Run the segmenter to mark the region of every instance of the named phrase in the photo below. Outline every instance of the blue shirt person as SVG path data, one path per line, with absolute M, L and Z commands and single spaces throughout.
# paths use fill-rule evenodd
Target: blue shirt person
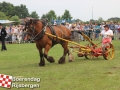
M 96 22 L 94 28 L 95 29 L 94 33 L 95 31 L 95 40 L 98 40 L 99 38 L 100 31 L 100 27 Z

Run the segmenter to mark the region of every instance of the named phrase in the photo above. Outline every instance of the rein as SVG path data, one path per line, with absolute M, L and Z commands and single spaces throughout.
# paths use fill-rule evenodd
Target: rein
M 35 40 L 39 38 L 36 38 L 41 32 L 45 32 L 46 31 L 46 28 L 48 24 L 38 34 L 34 36 L 33 40 Z M 42 38 L 42 36 L 41 37 Z M 40 39 L 40 38 L 39 39 Z
M 41 31 L 40 29 L 40 32 L 35 35 L 35 36 L 32 34 L 28 32 L 25 33 L 31 35 L 34 37 L 30 39 L 33 40 L 35 40 L 36 41 L 40 39 L 44 36 L 46 29 L 48 25 L 47 23 L 45 27 L 44 25 L 44 27 Z M 35 28 L 33 26 L 32 29 L 33 33 L 35 30 Z M 38 38 L 38 36 L 39 36 L 39 37 Z
M 42 39 L 45 34 L 47 26 L 49 28 L 50 28 L 52 34 L 56 36 L 57 36 L 55 31 L 54 30 L 51 25 L 50 26 L 48 22 L 42 22 L 43 26 L 42 25 L 42 30 L 41 30 L 37 33 L 34 32 L 36 31 L 34 25 L 33 25 L 30 27 L 28 28 L 33 32 L 27 32 L 25 33 L 31 35 L 31 40 L 35 40 L 36 41 L 40 39 Z M 53 42 L 54 40 L 53 39 L 49 37 Z M 33 22 L 32 21 L 32 23 L 33 23 Z

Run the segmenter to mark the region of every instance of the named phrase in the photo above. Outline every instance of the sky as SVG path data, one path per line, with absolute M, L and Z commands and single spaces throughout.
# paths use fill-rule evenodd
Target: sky
M 15 6 L 22 4 L 26 5 L 27 9 L 28 8 L 30 14 L 32 11 L 36 11 L 37 13 L 40 17 L 44 14 L 45 14 L 51 10 L 54 10 L 57 16 L 59 16 L 63 15 L 63 14 L 65 10 L 69 10 L 71 15 L 73 18 L 74 19 L 79 19 L 83 21 L 90 21 L 88 20 L 92 19 L 92 6 L 93 8 L 93 18 L 94 20 L 98 20 L 99 17 L 101 17 L 105 20 L 109 19 L 107 18 L 116 17 L 120 17 L 120 0 L 0 0 L 0 2 L 4 2 L 3 1 L 11 3 Z

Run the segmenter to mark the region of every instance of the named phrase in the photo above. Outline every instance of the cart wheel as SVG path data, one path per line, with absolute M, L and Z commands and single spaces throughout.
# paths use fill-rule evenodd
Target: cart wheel
M 87 55 L 84 55 L 86 59 L 93 59 L 94 58 L 93 53 L 94 52 L 89 52 L 87 53 L 85 54 Z
M 114 51 L 115 53 L 114 47 L 111 43 L 110 45 L 107 49 L 107 46 L 104 51 L 102 52 L 104 52 L 103 55 L 103 56 L 105 60 L 112 60 L 114 56 Z

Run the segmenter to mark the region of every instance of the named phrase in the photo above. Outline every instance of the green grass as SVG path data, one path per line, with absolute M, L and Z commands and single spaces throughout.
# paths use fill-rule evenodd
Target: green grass
M 36 48 L 35 44 L 11 44 L 13 45 L 7 44 L 7 46 L 8 50 L 6 51 L 0 52 L 0 74 L 4 74 L 13 76 L 18 77 L 26 77 L 24 78 L 34 77 L 41 78 L 40 87 L 41 88 L 35 88 L 32 90 L 120 90 L 120 41 L 113 41 L 113 43 L 115 47 L 115 56 L 113 60 L 107 61 L 109 60 L 104 60 L 103 57 L 99 57 L 98 59 L 88 60 L 87 60 L 83 57 L 81 58 L 74 54 L 75 58 L 75 61 L 71 63 L 69 63 L 66 57 L 66 63 L 61 65 L 58 64 L 58 60 L 62 55 L 63 50 L 61 46 L 59 45 L 57 45 L 50 50 L 49 55 L 53 56 L 55 59 L 56 60 L 54 64 L 53 62 L 52 64 L 46 61 L 46 66 L 42 67 L 40 67 L 38 66 L 39 60 L 39 54 L 37 49 Z M 20 90 L 30 90 L 32 89 L 26 88 L 20 88 Z M 0 86 L 0 90 L 5 90 L 5 88 L 1 88 Z M 11 90 L 18 90 L 15 88 L 11 88 Z M 83 44 L 85 44 L 85 42 L 80 43 Z

